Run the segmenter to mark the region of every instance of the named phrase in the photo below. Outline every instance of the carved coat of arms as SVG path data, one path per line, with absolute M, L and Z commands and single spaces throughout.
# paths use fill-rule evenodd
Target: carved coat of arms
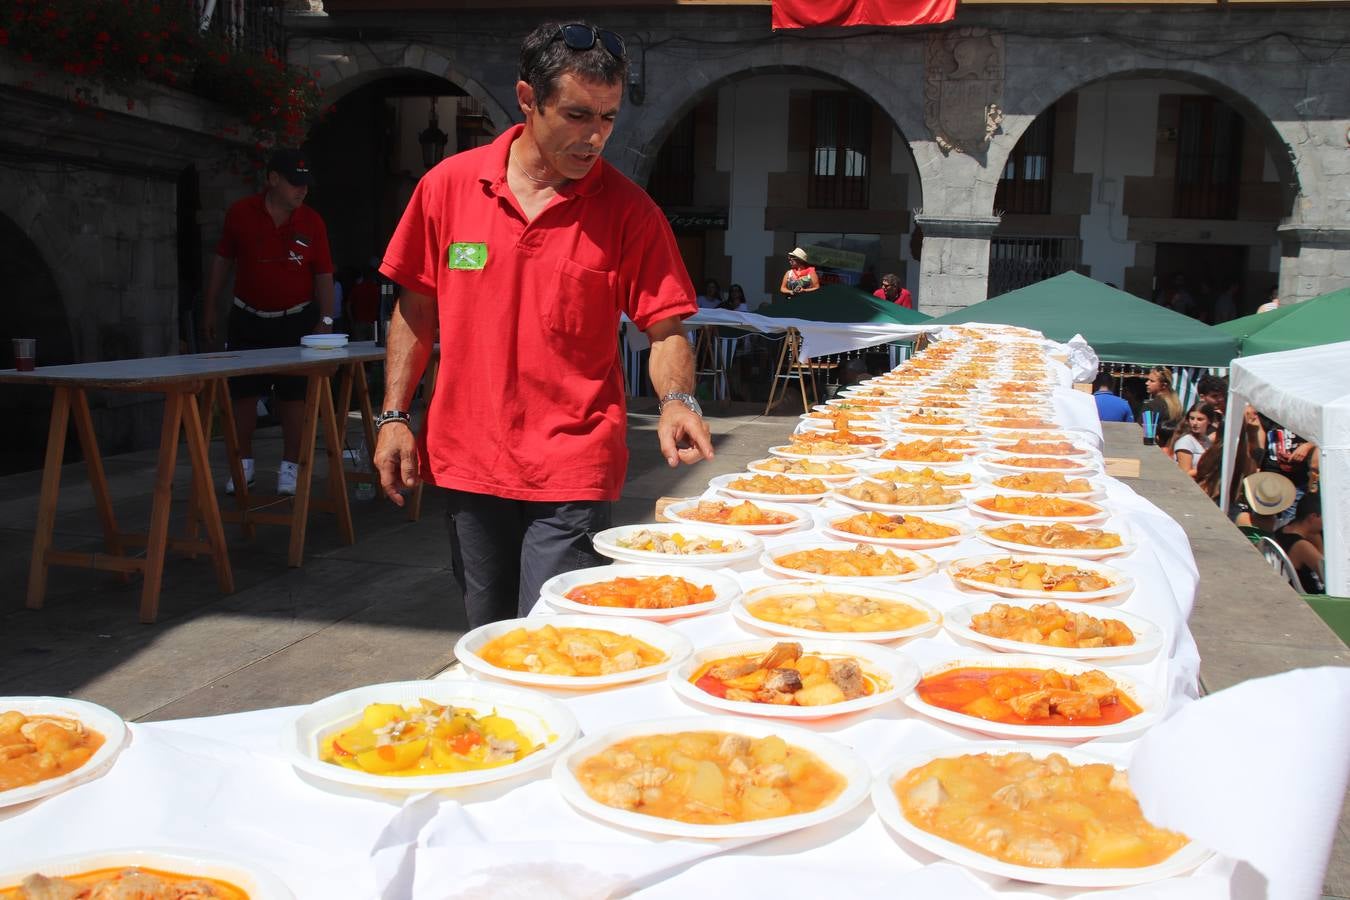
M 1001 102 L 1004 80 L 1004 36 L 979 28 L 961 28 L 933 33 L 927 38 L 925 74 L 925 123 L 945 154 L 954 151 L 981 157 L 1002 122 Z

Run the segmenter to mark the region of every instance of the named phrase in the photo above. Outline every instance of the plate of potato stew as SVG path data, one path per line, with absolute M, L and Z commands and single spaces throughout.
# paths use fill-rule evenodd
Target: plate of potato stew
M 1009 597 L 1079 601 L 1096 601 L 1122 598 L 1133 590 L 1134 580 L 1126 573 L 1102 563 L 1070 557 L 1044 555 L 995 554 L 952 560 L 946 564 L 947 575 L 959 586 Z
M 1010 600 L 980 600 L 962 604 L 947 611 L 944 616 L 944 626 L 953 635 L 1003 652 L 1032 653 L 1048 656 L 1104 661 L 1153 654 L 1162 644 L 1162 630 L 1145 618 L 1113 607 L 1106 611 L 1097 605 L 1060 601 L 1041 602 Z
M 821 640 L 791 641 L 763 639 L 728 643 L 700 649 L 668 673 L 668 682 L 679 696 L 695 703 L 745 715 L 801 719 L 821 718 L 865 710 L 899 699 L 918 682 L 919 667 L 901 652 L 865 643 Z
M 582 615 L 559 615 L 507 620 L 481 626 L 463 635 L 454 647 L 455 658 L 476 674 L 527 685 L 582 690 L 628 683 L 662 675 L 683 662 L 694 649 L 687 638 L 669 627 L 644 620 Z
M 715 839 L 769 837 L 821 824 L 847 813 L 869 795 L 872 774 L 866 762 L 851 749 L 827 737 L 773 720 L 704 715 L 630 723 L 582 740 L 553 765 L 553 781 L 564 799 L 584 814 L 621 827 L 670 836 Z
M 933 632 L 942 622 L 942 613 L 913 595 L 872 586 L 858 587 L 811 581 L 797 581 L 753 588 L 736 600 L 731 613 L 738 623 L 751 629 L 795 638 L 890 643 Z
M 1077 748 L 1007 741 L 968 742 L 906 754 L 892 763 L 875 781 L 871 799 L 882 821 L 901 838 L 946 860 L 980 871 L 1024 882 L 1079 887 L 1112 887 L 1145 883 L 1186 873 L 1210 856 L 1210 851 L 1177 833 L 1160 829 L 1147 821 L 1130 787 L 1125 767 Z

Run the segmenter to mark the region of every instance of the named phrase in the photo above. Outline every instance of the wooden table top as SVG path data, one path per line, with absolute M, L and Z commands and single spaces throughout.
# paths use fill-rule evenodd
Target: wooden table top
M 39 367 L 30 372 L 20 372 L 14 369 L 0 369 L 0 384 L 94 387 L 129 389 L 141 385 L 154 385 L 278 371 L 298 372 L 335 365 L 385 359 L 385 348 L 370 341 L 354 342 L 335 350 L 316 350 L 298 346 L 131 359 Z

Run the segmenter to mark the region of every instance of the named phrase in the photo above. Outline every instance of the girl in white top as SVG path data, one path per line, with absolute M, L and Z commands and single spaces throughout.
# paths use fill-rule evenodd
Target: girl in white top
M 1210 404 L 1197 404 L 1188 412 L 1184 425 L 1178 429 L 1172 445 L 1173 454 L 1179 467 L 1194 478 L 1195 472 L 1195 463 L 1213 442 L 1213 433 L 1220 423 L 1221 417 L 1216 409 Z

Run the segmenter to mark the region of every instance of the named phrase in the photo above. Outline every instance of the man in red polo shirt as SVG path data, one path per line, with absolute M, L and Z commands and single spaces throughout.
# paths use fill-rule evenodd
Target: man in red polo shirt
M 404 288 L 388 333 L 386 411 L 381 417 L 375 460 L 386 495 L 394 502 L 421 477 L 448 490 L 452 559 L 471 627 L 528 613 L 540 596 L 540 585 L 555 574 L 600 562 L 589 537 L 609 524 L 609 503 L 619 497 L 627 468 L 626 415 L 617 330 L 623 312 L 651 339 L 650 377 L 662 401 L 657 437 L 670 466 L 713 457 L 708 428 L 692 395 L 695 365 L 680 322 L 697 311 L 695 295 L 669 226 L 651 198 L 600 157 L 620 107 L 628 61 L 619 35 L 581 23 L 549 23 L 530 33 L 522 47 L 517 99 L 526 119 L 488 146 L 454 155 L 423 176 L 386 251 L 381 271 Z M 420 456 L 405 414 L 432 349 L 438 327 L 443 362 L 427 414 Z
M 897 275 L 888 273 L 882 277 L 880 288 L 873 292 L 873 296 L 879 299 L 894 303 L 908 309 L 913 309 L 913 303 L 911 294 L 908 289 L 902 286 Z
M 239 200 L 228 210 L 204 295 L 203 330 L 207 345 L 214 344 L 219 301 L 232 264 L 236 267 L 233 296 L 228 312 L 227 346 L 234 350 L 297 346 L 305 334 L 331 332 L 334 312 L 333 268 L 324 222 L 317 212 L 304 204 L 311 180 L 308 164 L 299 149 L 277 149 L 269 159 L 266 191 Z M 230 378 L 230 389 L 244 472 L 251 485 L 255 468 L 252 443 L 257 417 L 257 399 L 276 389 L 284 443 L 277 484 L 279 494 L 295 494 L 306 382 L 302 376 L 252 375 Z M 235 492 L 232 478 L 226 485 L 226 493 Z

